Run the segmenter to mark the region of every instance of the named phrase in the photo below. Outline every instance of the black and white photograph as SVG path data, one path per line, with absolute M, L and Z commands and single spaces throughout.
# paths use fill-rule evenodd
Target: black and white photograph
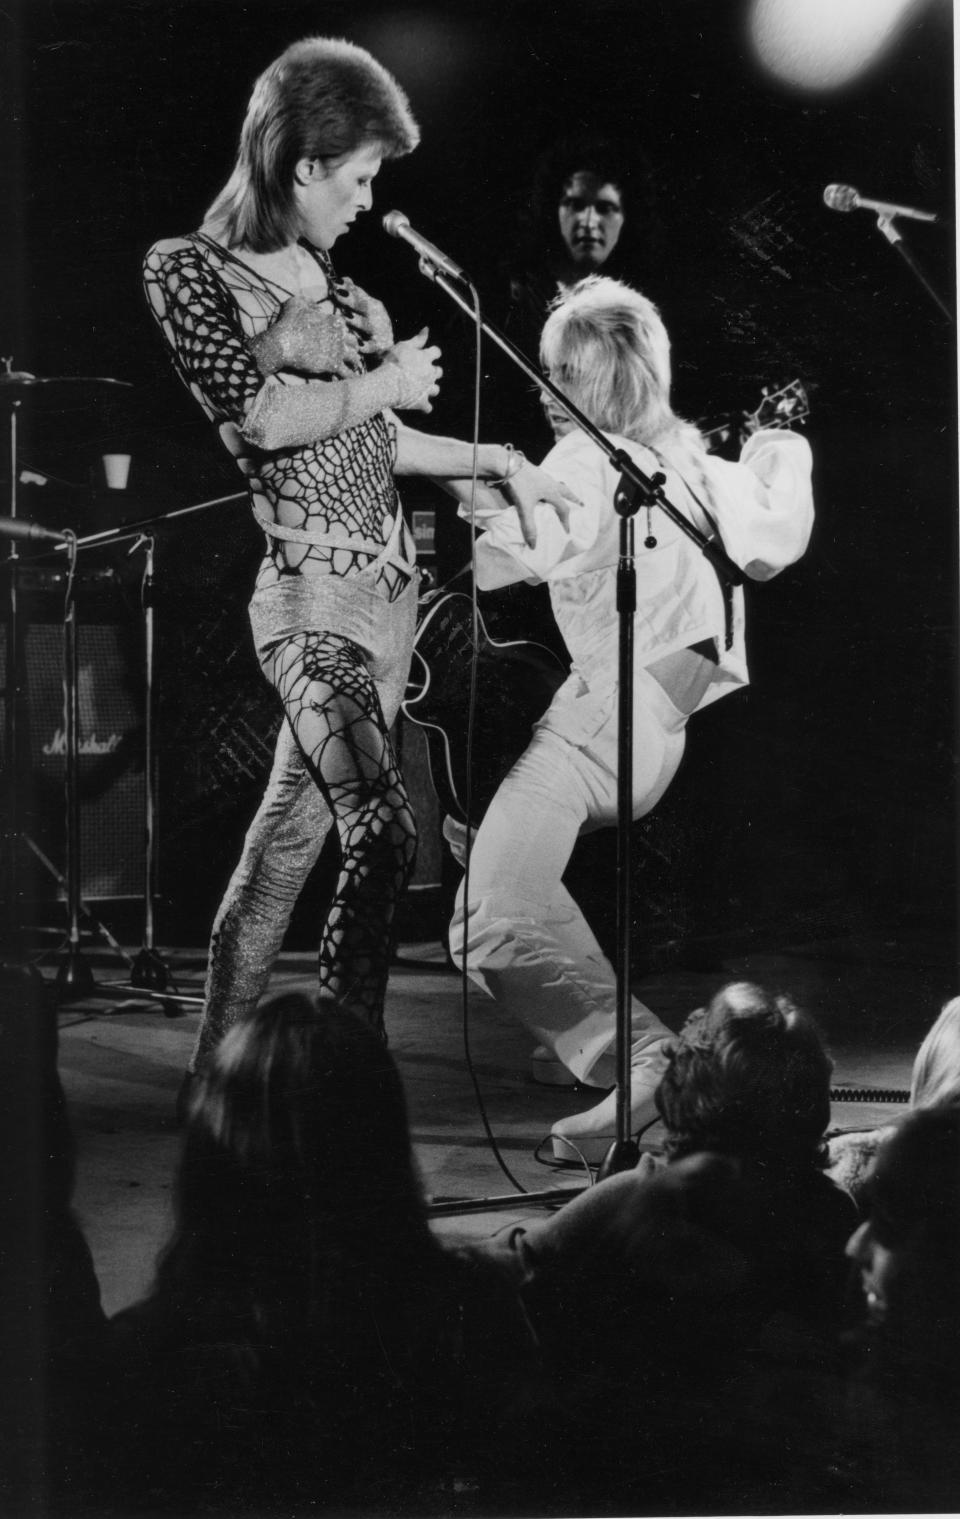
M 0 294 L 0 1335 L 0 1511 L 14 1519 L 504 1519 L 957 1512 L 960 1504 L 960 976 L 958 961 L 958 427 L 954 0 L 0 0 L 0 175 L 6 250 Z

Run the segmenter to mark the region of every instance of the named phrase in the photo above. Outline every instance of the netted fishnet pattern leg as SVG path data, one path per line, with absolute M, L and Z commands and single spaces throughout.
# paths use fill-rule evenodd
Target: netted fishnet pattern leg
M 203 1014 L 190 1063 L 190 1070 L 202 1070 L 214 1048 L 234 1024 L 254 1011 L 266 990 L 274 962 L 282 947 L 296 902 L 318 858 L 333 821 L 330 808 L 286 721 L 279 731 L 271 775 L 261 804 L 247 832 L 242 853 L 215 918 L 210 945 Z
M 392 945 L 396 905 L 412 873 L 416 855 L 416 825 L 384 719 L 378 692 L 359 646 L 333 633 L 305 632 L 286 641 L 275 653 L 272 678 L 301 749 L 333 813 L 341 850 L 339 876 L 324 928 L 319 955 L 319 989 L 351 1004 L 383 1033 L 383 1006 Z

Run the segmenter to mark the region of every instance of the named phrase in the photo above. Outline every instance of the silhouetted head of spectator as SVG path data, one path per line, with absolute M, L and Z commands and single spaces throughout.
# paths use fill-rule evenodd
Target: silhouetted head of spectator
M 947 1002 L 918 1049 L 913 1066 L 910 1099 L 910 1105 L 914 1108 L 932 1106 L 944 1101 L 953 1101 L 960 1098 L 960 996 Z
M 930 1394 L 948 1384 L 955 1405 L 958 1401 L 957 1368 L 960 1351 L 960 1106 L 954 1103 L 919 1109 L 907 1115 L 878 1153 L 865 1189 L 866 1219 L 849 1240 L 847 1252 L 860 1268 L 868 1318 L 893 1356 L 897 1369 L 912 1369 L 916 1384 L 928 1383 Z
M 825 1162 L 824 1134 L 830 1118 L 830 1064 L 813 1021 L 786 998 L 746 982 L 730 984 L 719 991 L 706 1007 L 691 1014 L 669 1052 L 667 1068 L 657 1093 L 657 1108 L 668 1131 L 665 1147 L 671 1158 L 706 1151 L 760 1159 L 789 1166 L 822 1166 Z
M 545 264 L 565 284 L 596 272 L 614 273 L 622 267 L 630 278 L 637 279 L 636 263 L 644 270 L 656 259 L 660 237 L 652 171 L 642 156 L 632 147 L 597 133 L 585 132 L 561 139 L 541 156 L 535 169 L 525 241 L 527 261 Z
M 244 1313 L 314 1326 L 336 1311 L 336 1295 L 349 1277 L 397 1282 L 433 1249 L 411 1146 L 404 1095 L 394 1061 L 376 1033 L 354 1013 L 326 997 L 317 1002 L 299 991 L 273 997 L 231 1030 L 215 1051 L 205 1077 L 191 1100 L 177 1184 L 177 1226 L 158 1273 L 161 1289 L 202 1285 L 207 1293 L 220 1291 Z

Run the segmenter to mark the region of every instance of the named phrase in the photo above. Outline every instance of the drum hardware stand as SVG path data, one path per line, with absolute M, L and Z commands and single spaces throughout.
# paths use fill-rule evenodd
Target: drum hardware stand
M 617 576 L 617 601 L 620 635 L 619 653 L 618 830 L 617 909 L 616 1136 L 599 1168 L 598 1180 L 636 1166 L 640 1152 L 631 1132 L 630 1115 L 631 994 L 630 983 L 630 849 L 632 822 L 633 633 L 636 590 L 632 519 L 639 508 L 661 510 L 677 528 L 690 538 L 714 567 L 725 590 L 744 581 L 744 574 L 717 541 L 709 539 L 672 504 L 663 492 L 664 475 L 647 476 L 624 449 L 618 449 L 505 335 L 481 318 L 477 293 L 465 275 L 461 277 L 475 299 L 471 304 L 453 279 L 425 256 L 419 259 L 420 273 L 438 285 L 492 341 L 533 381 L 538 390 L 547 391 L 574 423 L 594 441 L 620 475 L 613 505 L 621 518 L 620 553 Z M 490 1201 L 490 1205 L 518 1205 L 517 1198 Z
M 217 506 L 246 499 L 245 492 L 238 492 L 142 519 L 137 522 L 83 537 L 77 541 L 77 550 L 130 541 L 129 555 L 143 547 L 145 555 L 141 599 L 143 613 L 145 702 L 144 711 L 145 754 L 144 881 L 144 920 L 142 946 L 134 958 L 123 955 L 130 969 L 129 980 L 109 983 L 111 988 L 148 992 L 171 1013 L 202 1005 L 202 997 L 181 992 L 155 944 L 156 853 L 156 781 L 154 729 L 154 690 L 156 637 L 154 584 L 155 570 L 155 537 L 149 530 L 158 525 Z
M 132 967 L 133 960 L 108 928 L 100 920 L 96 918 L 84 901 L 81 894 L 78 904 L 79 915 L 87 920 L 92 930 L 99 933 L 106 941 L 114 952 Z M 67 879 L 45 853 L 31 836 L 24 834 L 23 838 L 24 842 L 66 895 L 67 887 Z
M 25 665 L 19 606 L 19 555 L 16 536 L 11 536 L 6 565 L 7 577 L 8 615 L 5 657 L 4 724 L 5 834 L 4 902 L 9 921 L 4 926 L 4 951 L 0 972 L 1 981 L 40 980 L 39 972 L 26 955 L 21 914 L 20 848 L 21 844 L 21 789 L 23 777 L 22 720 L 25 714 Z M 9 503 L 11 522 L 18 520 L 18 415 L 21 402 L 15 396 L 10 403 L 9 430 L 10 492 Z M 12 360 L 6 358 L 5 363 L 9 374 Z
M 69 936 L 66 957 L 60 964 L 56 979 L 59 999 L 65 1001 L 81 1000 L 92 992 L 95 984 L 89 965 L 83 958 L 80 945 L 80 825 L 79 802 L 79 716 L 78 659 L 75 588 L 77 544 L 76 536 L 71 532 L 67 536 L 66 548 L 70 559 L 64 607 L 65 774 L 66 820 L 66 868 L 68 927 Z
M 153 721 L 154 716 L 155 626 L 154 583 L 155 539 L 151 534 L 140 534 L 127 553 L 132 554 L 140 547 L 144 549 L 144 566 L 141 595 L 144 623 L 145 687 L 144 710 L 145 735 L 144 900 L 144 929 L 142 945 L 131 966 L 130 981 L 132 987 L 164 992 L 172 983 L 168 968 L 155 947 L 155 923 L 154 912 L 156 889 L 155 846 L 156 826 L 155 763 Z
M 80 900 L 79 753 L 79 703 L 75 585 L 76 573 L 76 536 L 71 532 L 51 532 L 23 523 L 18 535 L 56 540 L 68 551 L 70 560 L 66 586 L 63 619 L 64 771 L 66 873 L 62 876 L 31 837 L 21 830 L 19 793 L 23 759 L 18 707 L 23 706 L 24 680 L 23 642 L 20 631 L 17 581 L 19 560 L 14 536 L 8 563 L 11 590 L 8 647 L 6 759 L 9 771 L 8 804 L 9 847 L 7 853 L 7 897 L 15 954 L 2 966 L 2 978 L 25 976 L 39 978 L 39 969 L 22 954 L 22 926 L 19 922 L 19 849 L 25 843 L 66 891 L 68 923 L 68 949 L 55 977 L 58 995 L 65 1000 L 78 1000 L 93 991 L 93 976 L 81 953 L 79 918 L 81 910 L 91 916 Z M 13 523 L 20 523 L 14 510 L 6 531 L 13 532 Z
M 79 897 L 78 711 L 75 582 L 77 541 L 74 532 L 55 532 L 20 520 L 18 513 L 18 418 L 23 396 L 34 391 L 42 395 L 47 387 L 129 386 L 127 382 L 106 377 L 39 377 L 24 371 L 14 371 L 12 358 L 5 357 L 0 375 L 0 396 L 7 391 L 10 408 L 9 431 L 10 515 L 0 530 L 11 542 L 6 564 L 9 581 L 5 682 L 4 743 L 3 765 L 6 784 L 4 831 L 7 835 L 3 876 L 5 906 L 10 920 L 2 936 L 6 943 L 0 971 L 0 980 L 41 979 L 38 967 L 26 956 L 21 910 L 20 848 L 25 843 L 67 891 L 69 949 L 56 977 L 58 988 L 76 996 L 86 995 L 93 985 L 92 975 L 80 952 L 79 912 L 84 910 Z M 22 829 L 22 785 L 25 760 L 23 738 L 26 697 L 25 649 L 19 603 L 19 556 L 17 539 L 52 541 L 68 553 L 69 567 L 64 614 L 64 704 L 66 837 L 67 867 L 63 877 Z

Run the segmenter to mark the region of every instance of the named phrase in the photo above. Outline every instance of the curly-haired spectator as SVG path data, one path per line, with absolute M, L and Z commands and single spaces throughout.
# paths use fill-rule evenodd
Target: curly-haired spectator
M 788 999 L 748 983 L 732 983 L 691 1016 L 670 1048 L 656 1101 L 667 1128 L 668 1164 L 616 1174 L 574 1199 L 554 1218 L 502 1235 L 493 1248 L 511 1261 L 528 1310 L 571 1410 L 571 1423 L 557 1442 L 565 1479 L 585 1502 L 617 1504 L 703 1504 L 703 1471 L 715 1473 L 717 1503 L 752 1512 L 776 1489 L 790 1506 L 830 1501 L 818 1457 L 824 1440 L 816 1394 L 830 1376 L 846 1311 L 847 1267 L 843 1250 L 857 1216 L 851 1199 L 824 1174 L 824 1132 L 828 1123 L 830 1064 L 812 1020 Z

